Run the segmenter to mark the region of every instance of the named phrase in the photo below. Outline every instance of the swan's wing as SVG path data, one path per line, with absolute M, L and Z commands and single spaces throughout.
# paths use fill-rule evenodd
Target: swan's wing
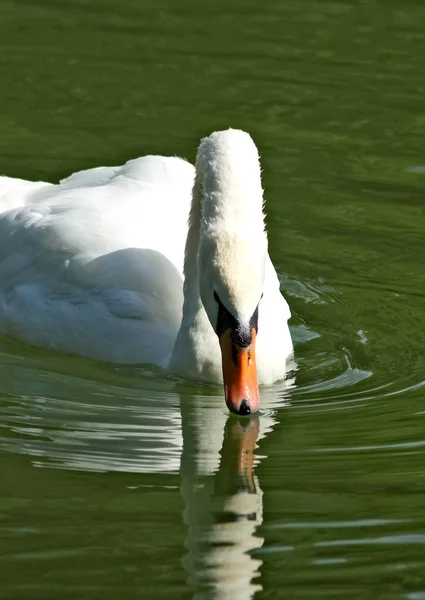
M 13 204 L 13 188 L 21 190 L 13 210 L 4 210 L 0 216 L 0 331 L 31 343 L 113 360 L 163 363 L 165 354 L 170 351 L 181 319 L 182 291 L 181 273 L 194 168 L 180 159 L 155 157 L 132 160 L 122 167 L 89 170 L 75 174 L 58 185 L 18 183 L 14 180 L 0 181 L 0 198 L 8 196 L 8 205 Z
M 50 187 L 55 187 L 51 184 L 43 182 L 34 182 L 10 177 L 0 176 L 0 214 L 13 209 L 25 206 L 29 202 L 31 202 L 33 192 L 40 190 L 46 191 Z
M 75 173 L 61 180 L 60 181 L 60 185 L 69 189 L 81 187 L 92 187 L 109 183 L 114 176 L 124 168 L 122 167 L 100 167 L 83 170 Z
M 108 253 L 133 247 L 155 250 L 167 257 L 181 273 L 194 173 L 194 167 L 180 158 L 149 157 L 133 160 L 118 168 L 93 169 L 75 174 L 58 185 L 28 182 L 4 178 L 0 180 L 1 215 L 0 234 L 0 260 L 7 259 L 16 252 L 23 252 L 29 258 L 41 252 L 60 254 L 61 259 L 86 254 L 91 257 L 98 257 Z M 48 265 L 51 257 L 43 256 Z M 41 260 L 38 267 L 45 268 Z M 11 204 L 16 206 L 10 211 Z
M 193 165 L 183 159 L 175 157 L 166 157 L 149 155 L 144 157 L 130 160 L 122 166 L 116 167 L 98 167 L 77 172 L 60 181 L 60 186 L 67 189 L 83 187 L 91 187 L 108 184 L 115 180 L 130 180 L 151 185 L 164 190 L 173 186 L 178 192 L 179 188 L 186 187 L 188 183 L 192 187 L 195 171 Z

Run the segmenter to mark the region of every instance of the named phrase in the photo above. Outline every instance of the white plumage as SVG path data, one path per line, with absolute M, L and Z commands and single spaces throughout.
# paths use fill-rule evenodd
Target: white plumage
M 243 322 L 260 300 L 257 345 L 257 367 L 260 382 L 270 383 L 284 377 L 286 360 L 292 349 L 288 327 L 289 309 L 279 290 L 278 278 L 268 256 L 262 211 L 263 203 L 258 152 L 249 135 L 240 131 L 215 132 L 200 143 L 196 169 L 183 159 L 149 156 L 133 160 L 120 167 L 102 167 L 73 174 L 56 185 L 0 177 L 0 333 L 34 345 L 116 362 L 153 363 L 187 376 L 222 381 L 219 343 L 212 325 L 218 313 L 213 295 L 216 290 L 229 310 Z

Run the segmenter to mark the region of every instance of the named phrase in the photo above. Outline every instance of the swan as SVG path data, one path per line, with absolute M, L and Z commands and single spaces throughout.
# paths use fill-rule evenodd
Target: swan
M 213 133 L 200 141 L 195 166 L 178 157 L 144 156 L 117 167 L 100 167 L 77 172 L 55 184 L 0 177 L 0 334 L 32 345 L 113 362 L 156 364 L 180 376 L 223 383 L 225 400 L 229 410 L 242 415 L 257 411 L 259 404 L 259 384 L 270 384 L 285 377 L 286 361 L 293 349 L 288 324 L 290 308 L 281 294 L 278 277 L 269 256 L 264 219 L 260 162 L 257 147 L 248 132 L 230 129 Z

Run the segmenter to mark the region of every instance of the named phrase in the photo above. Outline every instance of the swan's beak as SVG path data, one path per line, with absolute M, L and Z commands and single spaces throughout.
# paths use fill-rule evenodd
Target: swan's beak
M 221 334 L 219 338 L 222 355 L 222 363 L 225 397 L 227 406 L 231 412 L 244 415 L 252 413 L 258 410 L 259 402 L 259 392 L 255 354 L 256 329 L 252 328 L 252 341 L 249 347 L 240 347 L 234 342 L 232 334 L 232 329 L 228 328 Z

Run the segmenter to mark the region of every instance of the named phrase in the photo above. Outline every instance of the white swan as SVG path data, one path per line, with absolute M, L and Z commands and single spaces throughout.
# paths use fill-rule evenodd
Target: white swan
M 216 132 L 201 141 L 195 168 L 183 159 L 149 156 L 133 160 L 120 167 L 103 167 L 75 173 L 57 185 L 0 177 L 0 334 L 35 345 L 115 362 L 154 363 L 187 377 L 224 382 L 226 403 L 231 411 L 243 414 L 256 410 L 259 402 L 258 383 L 270 384 L 285 377 L 286 359 L 293 349 L 288 327 L 289 307 L 280 293 L 278 279 L 267 250 L 259 158 L 257 149 L 249 134 L 236 130 Z

